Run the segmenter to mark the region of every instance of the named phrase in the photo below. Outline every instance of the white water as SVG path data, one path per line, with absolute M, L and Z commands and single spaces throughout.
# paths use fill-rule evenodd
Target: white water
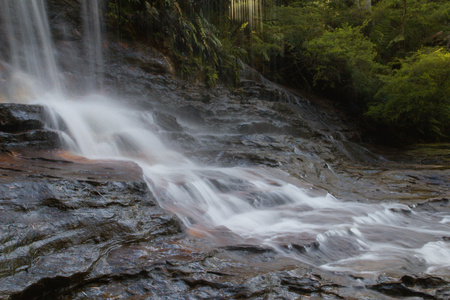
M 141 166 L 151 189 L 162 207 L 177 213 L 187 226 L 212 238 L 217 231 L 222 232 L 229 230 L 241 236 L 249 243 L 270 246 L 285 254 L 331 270 L 376 274 L 396 271 L 442 273 L 450 275 L 450 248 L 448 242 L 438 240 L 449 233 L 448 215 L 436 213 L 416 213 L 407 206 L 400 204 L 366 204 L 355 202 L 342 202 L 330 195 L 314 196 L 307 184 L 287 178 L 285 174 L 272 170 L 234 167 L 226 168 L 199 165 L 165 146 L 157 134 L 159 130 L 150 112 L 133 111 L 115 104 L 111 99 L 98 95 L 75 99 L 69 99 L 62 95 L 46 95 L 44 104 L 50 108 L 55 117 L 62 118 L 67 129 L 63 136 L 68 149 L 83 156 L 94 159 L 98 158 L 127 159 L 135 161 Z M 303 251 L 294 245 L 305 245 Z
M 32 97 L 36 95 L 24 94 L 24 91 L 36 93 L 51 89 L 57 91 L 62 90 L 59 70 L 55 59 L 53 42 L 51 38 L 47 14 L 44 0 L 30 0 L 26 1 L 18 0 L 0 0 L 0 16 L 3 20 L 5 26 L 6 36 L 6 43 L 9 44 L 9 65 L 12 71 L 9 84 L 9 92 L 14 96 L 20 95 L 21 100 L 27 97 Z
M 440 239 L 450 233 L 449 216 L 441 213 L 418 213 L 401 204 L 369 204 L 341 201 L 328 194 L 317 195 L 306 183 L 290 178 L 280 171 L 260 168 L 202 166 L 193 162 L 165 145 L 158 136 L 159 129 L 153 118 L 151 111 L 136 111 L 120 105 L 108 97 L 98 94 L 78 98 L 65 94 L 59 87 L 57 64 L 46 64 L 55 59 L 50 57 L 55 50 L 49 38 L 48 24 L 40 26 L 38 22 L 21 25 L 46 37 L 27 50 L 20 46 L 34 41 L 12 40 L 11 47 L 26 55 L 26 59 L 12 54 L 10 64 L 15 71 L 27 72 L 27 76 L 34 82 L 42 82 L 43 77 L 48 80 L 49 92 L 29 87 L 30 102 L 45 104 L 49 109 L 52 116 L 48 123 L 50 127 L 59 129 L 66 148 L 91 159 L 104 158 L 133 160 L 139 164 L 150 187 L 161 206 L 176 213 L 192 231 L 218 240 L 220 232 L 233 232 L 248 243 L 272 247 L 285 255 L 291 256 L 326 269 L 364 274 L 423 272 L 450 275 L 450 243 Z M 24 66 L 21 62 L 29 60 L 31 66 L 46 66 L 49 68 L 36 73 Z M 32 20 L 43 19 L 43 6 L 37 5 L 33 15 Z M 5 1 L 1 9 L 22 8 L 16 1 Z M 8 31 L 14 31 L 18 25 L 13 22 L 7 26 Z M 34 55 L 41 50 L 47 55 Z M 4 17 L 4 22 L 12 21 Z

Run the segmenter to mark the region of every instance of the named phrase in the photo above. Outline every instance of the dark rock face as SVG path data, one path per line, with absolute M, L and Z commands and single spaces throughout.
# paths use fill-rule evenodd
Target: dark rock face
M 43 113 L 43 108 L 40 106 L 34 106 L 19 104 L 0 104 L 0 130 L 4 132 L 15 133 L 24 131 L 33 130 L 43 129 L 45 125 L 41 120 Z
M 60 147 L 59 133 L 45 128 L 45 109 L 41 106 L 35 105 L 13 104 L 4 104 L 0 103 L 0 146 L 6 148 L 23 148 L 46 149 L 51 149 Z
M 33 158 L 15 153 L 2 155 L 0 166 L 0 239 L 1 243 L 0 268 L 0 298 L 25 299 L 40 298 L 44 299 L 50 293 L 75 287 L 92 275 L 93 270 L 111 250 L 123 245 L 146 241 L 167 240 L 165 236 L 174 238 L 181 233 L 180 224 L 171 213 L 165 212 L 157 206 L 140 175 L 140 170 L 136 165 L 129 163 L 87 163 L 73 162 L 44 153 L 41 157 Z M 113 272 L 118 268 L 126 268 L 122 266 L 115 266 Z
M 421 299 L 447 299 L 450 294 L 450 287 L 449 283 L 438 277 L 426 276 L 421 277 L 416 275 L 412 276 L 406 275 L 398 280 L 393 280 L 389 278 L 380 278 L 377 284 L 375 284 L 367 287 L 387 295 L 395 297 L 418 297 Z

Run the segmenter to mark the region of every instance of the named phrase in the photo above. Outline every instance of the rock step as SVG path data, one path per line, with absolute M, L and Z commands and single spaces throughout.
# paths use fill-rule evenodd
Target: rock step
M 52 149 L 61 147 L 60 137 L 58 133 L 45 127 L 45 107 L 38 105 L 32 105 L 5 103 L 0 103 L 0 147 L 3 149 L 19 148 L 48 149 Z

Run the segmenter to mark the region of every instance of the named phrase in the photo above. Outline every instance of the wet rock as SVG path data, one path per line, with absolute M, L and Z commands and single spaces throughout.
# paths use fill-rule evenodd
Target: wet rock
M 45 124 L 43 120 L 45 119 L 45 111 L 42 106 L 34 105 L 12 104 L 0 104 L 0 145 L 4 148 L 20 148 L 49 149 L 60 147 L 59 133 L 45 128 Z
M 62 158 L 54 159 L 53 154 L 43 153 L 42 159 L 34 159 L 17 153 L 13 155 L 3 155 L 0 160 L 0 239 L 1 243 L 0 260 L 0 299 L 44 299 L 55 290 L 71 289 L 79 285 L 90 276 L 95 265 L 113 249 L 126 244 L 151 241 L 168 237 L 174 238 L 181 233 L 180 223 L 173 215 L 159 208 L 142 178 L 138 167 L 130 163 L 106 162 L 75 162 Z
M 70 0 L 47 0 L 46 3 L 48 6 L 48 10 L 50 14 L 50 18 L 53 22 L 55 18 L 63 20 L 65 24 L 69 21 L 73 21 L 80 22 L 80 9 L 81 11 L 80 5 L 78 1 Z
M 308 294 L 316 292 L 316 293 L 320 291 L 322 285 L 319 280 L 316 280 L 312 278 L 300 278 L 287 275 L 283 276 L 281 281 L 281 285 L 287 286 L 290 290 L 302 293 Z
M 362 147 L 362 146 L 350 141 L 344 141 L 343 140 L 342 145 L 343 146 L 341 151 L 347 155 L 349 159 L 362 162 L 373 163 L 379 162 L 382 158 L 381 156 L 377 156 L 377 155 Z
M 154 115 L 155 123 L 162 129 L 170 132 L 171 131 L 179 132 L 183 130 L 181 126 L 175 117 L 161 112 L 155 112 Z
M 431 165 L 446 167 L 450 164 L 450 144 L 446 143 L 437 143 L 433 144 L 417 144 L 398 149 L 394 148 L 384 148 L 380 149 L 383 155 L 391 160 L 410 164 Z
M 0 143 L 3 147 L 12 148 L 24 148 L 47 149 L 51 149 L 60 147 L 61 145 L 59 138 L 60 137 L 58 133 L 53 131 L 47 130 L 33 130 L 25 133 L 17 133 L 13 134 L 0 132 Z
M 398 279 L 388 278 L 381 276 L 377 284 L 366 286 L 369 288 L 390 296 L 399 297 L 418 297 L 421 299 L 446 299 L 446 297 L 441 297 L 449 294 L 450 288 L 450 283 L 443 279 L 443 278 L 426 275 L 422 276 L 418 275 L 406 275 Z
M 419 297 L 422 299 L 434 299 L 434 296 L 430 294 L 421 292 L 407 287 L 403 284 L 399 283 L 382 283 L 384 284 L 379 284 L 372 286 L 370 286 L 370 288 L 378 291 L 384 294 L 391 296 L 414 297 Z
M 43 121 L 44 110 L 42 106 L 34 105 L 14 104 L 6 103 L 0 103 L 0 132 L 13 133 L 18 133 L 31 130 L 37 130 L 42 129 L 46 126 Z
M 274 252 L 267 252 L 263 253 L 237 249 L 206 251 L 207 247 L 191 244 L 184 242 L 161 243 L 157 241 L 155 243 L 125 246 L 113 250 L 95 266 L 87 284 L 60 295 L 61 298 L 80 299 L 90 298 L 105 299 L 112 297 L 131 297 L 157 299 L 294 299 L 304 296 L 323 297 L 329 299 L 339 299 L 349 295 L 339 284 L 332 284 L 325 276 L 311 274 L 309 267 L 302 267 L 292 261 L 280 261 Z
M 200 125 L 204 125 L 205 123 L 204 117 L 202 116 L 202 112 L 197 108 L 191 105 L 187 105 L 189 106 L 184 106 L 177 109 L 176 114 L 181 120 L 187 123 L 191 124 Z
M 252 98 L 256 98 L 267 101 L 276 102 L 280 102 L 298 104 L 306 100 L 300 98 L 286 90 L 267 80 L 261 82 L 257 82 L 252 80 L 241 80 L 241 86 L 246 96 Z
M 416 210 L 431 212 L 450 212 L 450 200 L 447 198 L 433 198 L 435 199 L 430 199 L 426 201 L 417 204 L 412 207 Z
M 450 299 L 450 288 L 446 287 L 448 288 L 441 288 L 437 289 L 437 290 L 435 294 L 435 298 L 438 299 Z
M 267 248 L 261 246 L 251 245 L 231 245 L 233 246 L 229 246 L 222 248 L 229 251 L 242 251 L 252 253 L 258 253 L 273 252 L 273 249 Z
M 440 287 L 444 286 L 449 283 L 442 279 L 443 278 L 438 277 L 428 276 L 422 277 L 415 275 L 406 275 L 401 278 L 401 282 L 408 286 L 417 286 L 421 288 L 427 288 Z
M 263 165 L 271 167 L 276 167 L 281 164 L 276 160 L 266 156 L 253 153 L 240 153 L 232 152 L 234 153 L 224 152 L 220 152 L 218 156 L 218 160 L 223 163 L 228 164 L 247 166 L 256 165 Z
M 262 299 L 295 299 L 303 296 L 333 299 L 345 298 L 354 293 L 350 282 L 336 281 L 329 273 L 315 274 L 312 267 L 295 260 L 284 258 L 271 248 L 245 243 L 236 236 L 223 229 L 216 228 L 224 234 L 217 234 L 215 243 L 208 238 L 193 238 L 185 235 L 178 219 L 172 214 L 161 209 L 143 181 L 141 171 L 133 162 L 93 161 L 62 151 L 45 152 L 29 151 L 5 151 L 0 154 L 0 299 L 104 299 L 137 297 L 155 299 L 202 299 L 206 298 L 223 299 L 239 298 Z M 363 292 L 360 296 L 379 296 L 375 291 Z M 429 285 L 445 286 L 431 280 Z M 422 282 L 417 281 L 411 284 L 425 286 Z
M 448 283 L 445 279 L 415 275 L 408 275 L 398 279 L 372 281 L 336 273 L 327 272 L 282 256 L 277 251 L 260 246 L 249 245 L 223 229 L 216 229 L 216 242 L 204 237 L 186 237 L 176 216 L 161 210 L 143 181 L 139 168 L 131 163 L 91 161 L 62 152 L 53 153 L 17 151 L 16 147 L 29 145 L 16 137 L 14 141 L 5 139 L 0 156 L 0 299 L 109 299 L 114 298 L 157 299 L 287 299 L 310 298 L 341 299 L 388 299 L 392 297 L 448 298 Z M 328 115 L 301 101 L 296 103 L 263 80 L 243 83 L 245 90 L 238 92 L 219 87 L 213 90 L 187 85 L 183 88 L 164 71 L 162 57 L 144 49 L 117 42 L 104 45 L 112 51 L 106 68 L 105 85 L 107 90 L 120 89 L 127 104 L 157 111 L 155 119 L 167 138 L 191 152 L 192 158 L 227 165 L 257 165 L 280 168 L 310 184 L 322 187 L 340 199 L 374 201 L 400 199 L 409 203 L 443 196 L 448 190 L 448 168 L 426 170 L 410 165 L 400 165 L 377 160 L 353 143 L 345 144 L 348 129 Z M 280 241 L 283 248 L 301 253 L 319 249 L 315 237 L 299 236 L 297 240 Z M 29 122 L 17 132 L 4 131 L 5 136 L 28 135 L 28 142 L 40 143 L 45 137 L 28 133 L 46 130 L 37 117 L 38 122 Z M 445 201 L 438 201 L 415 208 L 434 212 L 444 208 Z M 166 113 L 178 111 L 179 118 Z

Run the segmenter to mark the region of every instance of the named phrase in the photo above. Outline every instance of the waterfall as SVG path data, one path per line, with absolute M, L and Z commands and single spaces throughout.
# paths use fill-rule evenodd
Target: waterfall
M 34 97 L 38 94 L 46 93 L 50 90 L 61 93 L 65 88 L 64 79 L 59 68 L 55 53 L 58 52 L 52 40 L 45 0 L 37 0 L 21 1 L 15 0 L 1 0 L 0 5 L 0 16 L 6 32 L 6 41 L 8 45 L 9 69 L 10 69 L 9 94 L 20 101 L 27 101 L 23 98 Z M 84 49 L 81 55 L 85 57 L 86 63 L 84 89 L 91 90 L 102 85 L 103 67 L 102 35 L 101 16 L 102 2 L 98 0 L 80 0 L 83 28 L 82 32 Z
M 9 46 L 9 59 L 13 73 L 11 76 L 11 89 L 20 91 L 25 94 L 49 89 L 62 91 L 62 87 L 60 78 L 60 74 L 54 54 L 54 46 L 51 38 L 50 29 L 44 0 L 31 0 L 27 1 L 7 0 L 2 0 L 0 4 L 2 18 L 6 28 L 6 41 Z
M 340 200 L 327 193 L 316 194 L 306 182 L 291 178 L 281 171 L 267 168 L 221 167 L 199 165 L 167 146 L 157 134 L 162 130 L 155 121 L 151 111 L 134 110 L 115 103 L 111 98 L 97 94 L 77 97 L 64 92 L 51 38 L 44 2 L 39 0 L 20 1 L 16 0 L 2 0 L 1 5 L 3 22 L 7 33 L 9 46 L 8 65 L 31 78 L 39 90 L 50 90 L 44 95 L 34 92 L 33 103 L 44 103 L 49 109 L 52 117 L 47 125 L 60 131 L 65 147 L 69 150 L 89 158 L 132 160 L 140 165 L 149 187 L 162 207 L 177 214 L 193 234 L 200 234 L 215 239 L 217 231 L 231 231 L 245 242 L 271 247 L 281 253 L 326 269 L 364 274 L 371 273 L 378 274 L 398 268 L 400 272 L 417 271 L 444 274 L 450 269 L 450 247 L 448 241 L 439 240 L 450 231 L 449 216 L 439 212 L 416 212 L 404 204 L 387 203 L 371 204 Z M 87 50 L 86 60 L 90 74 L 102 72 L 101 33 L 98 17 L 99 2 L 92 0 L 82 1 L 83 13 L 95 19 L 84 22 L 88 41 L 92 43 Z M 260 15 L 260 1 L 231 1 L 232 12 L 237 20 Z

